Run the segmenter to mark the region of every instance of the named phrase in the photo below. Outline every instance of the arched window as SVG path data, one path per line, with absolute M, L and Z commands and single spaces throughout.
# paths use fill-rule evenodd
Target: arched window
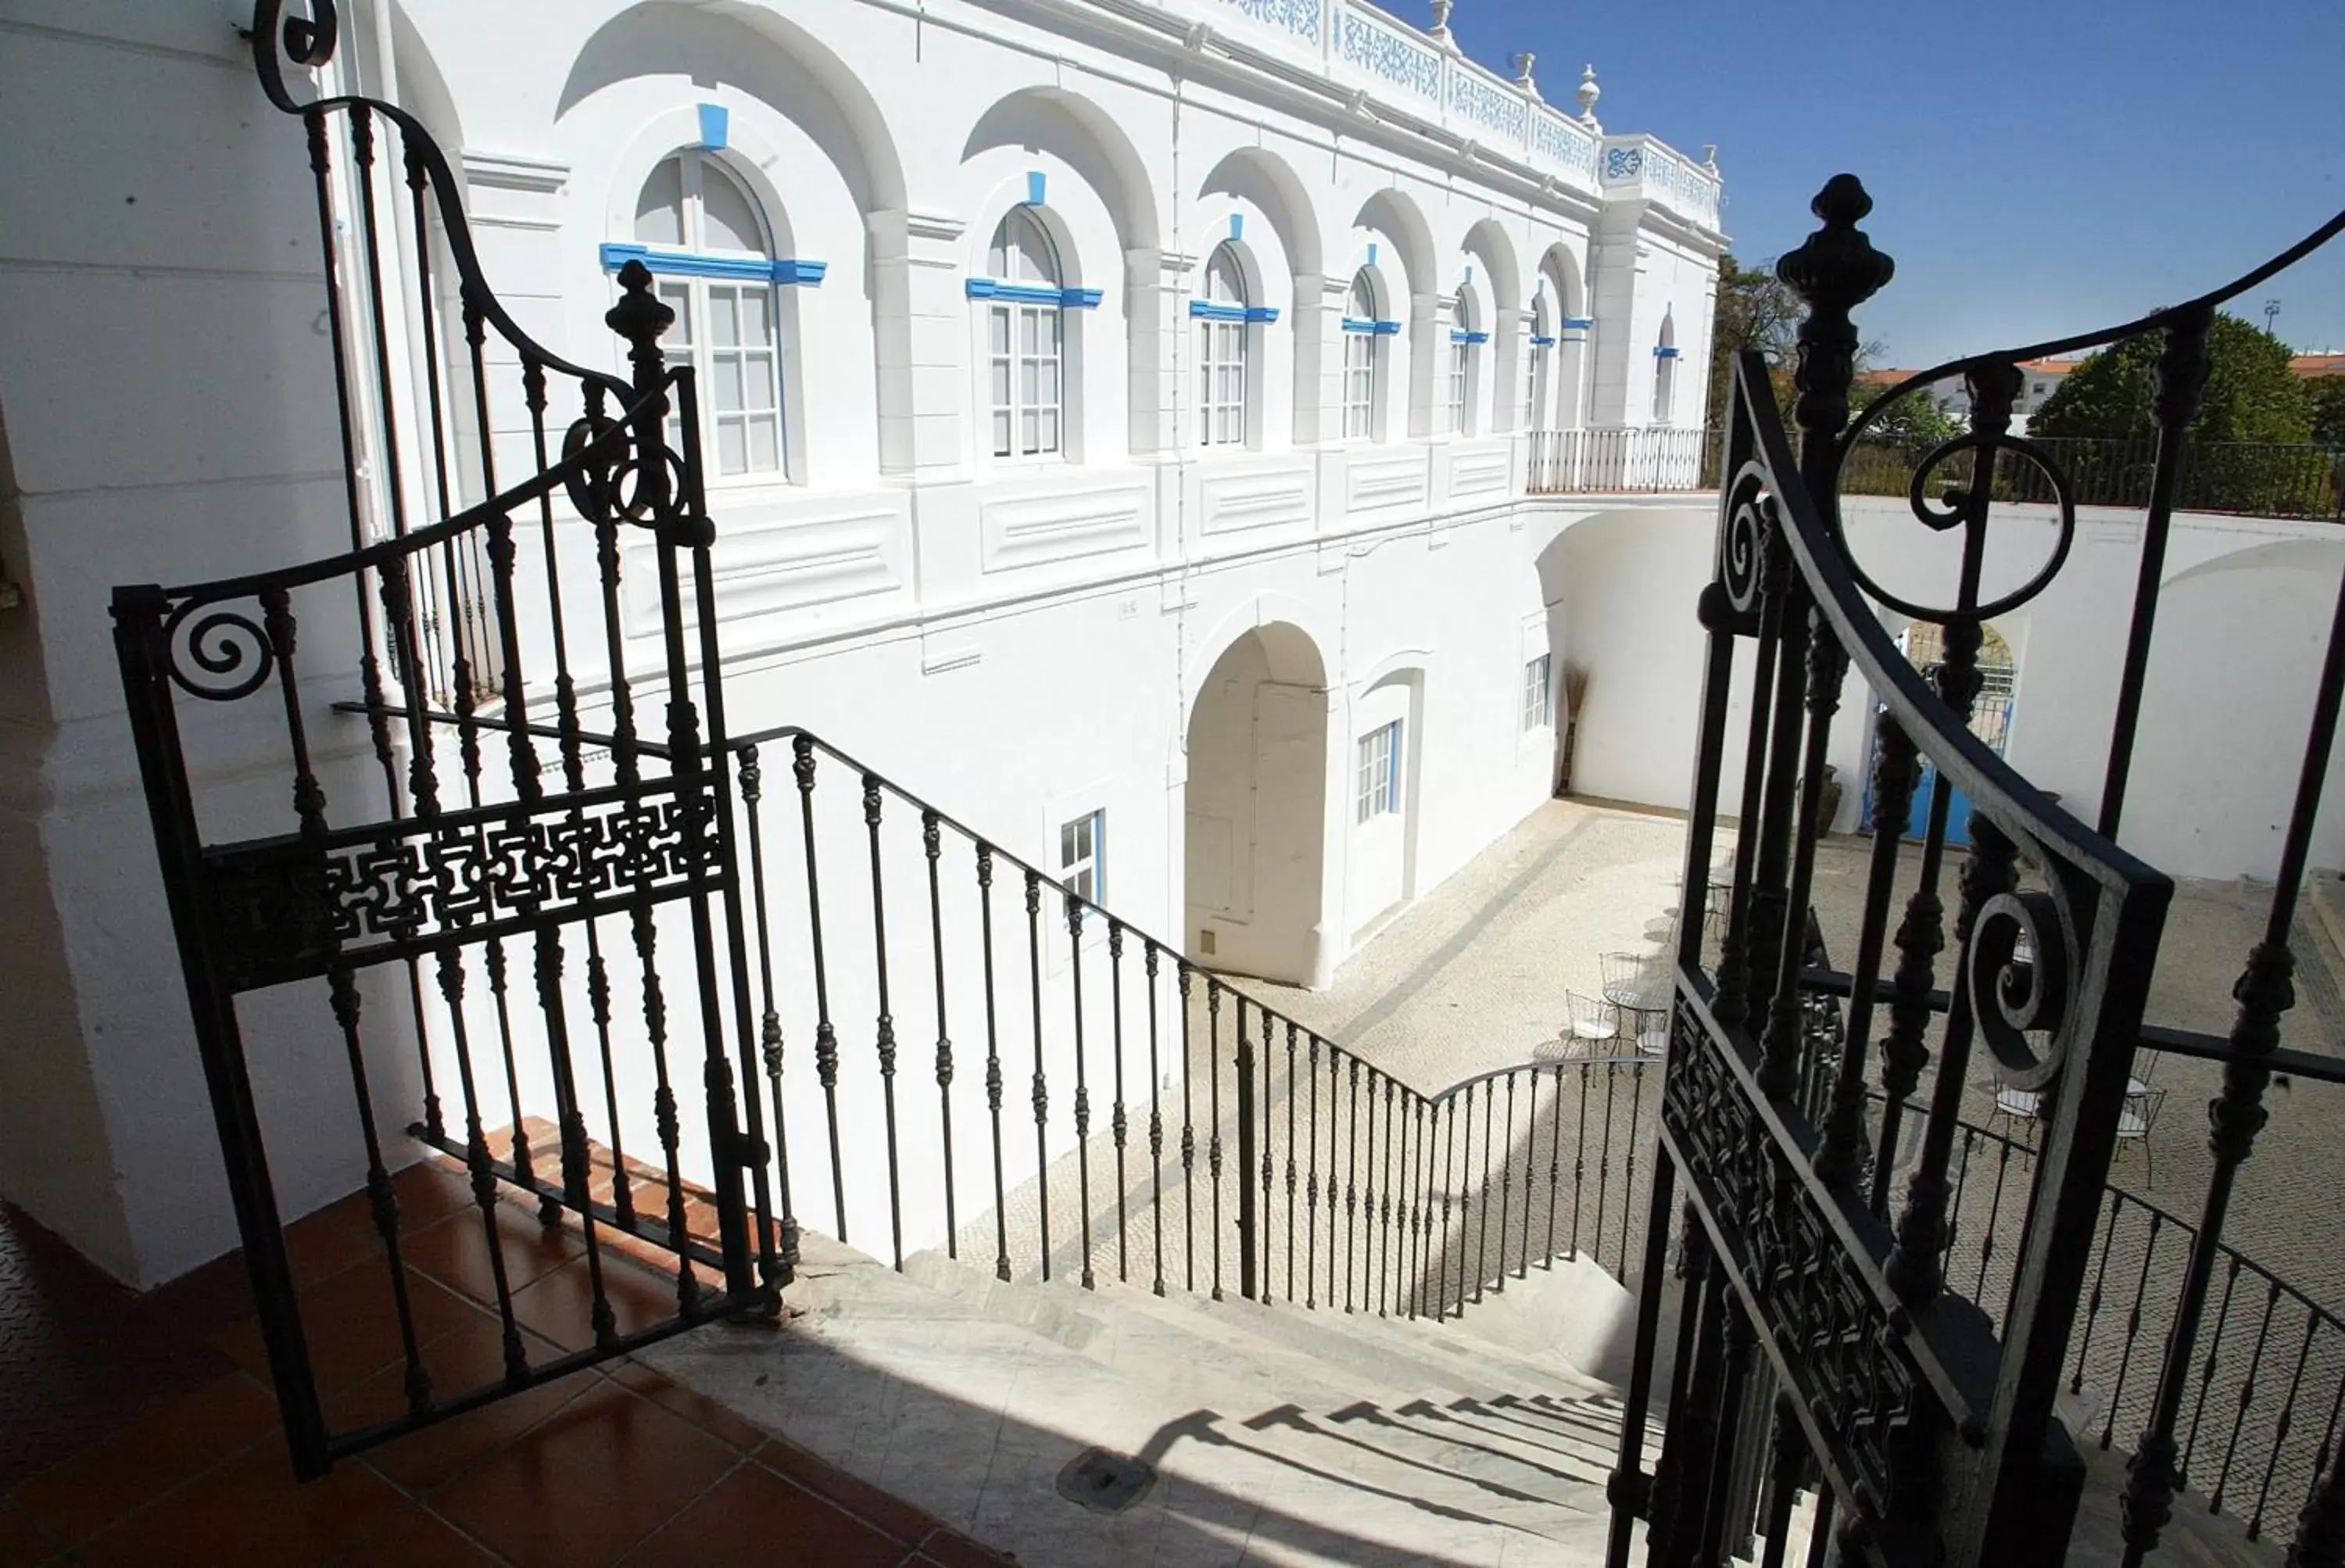
M 1482 335 L 1476 331 L 1470 297 L 1461 290 L 1455 299 L 1446 402 L 1448 413 L 1448 428 L 1457 434 L 1472 434 L 1472 383 L 1476 339 Z
M 634 239 L 665 252 L 653 260 L 658 297 L 676 311 L 676 322 L 661 341 L 670 360 L 691 363 L 698 380 L 702 447 L 713 473 L 727 476 L 784 474 L 785 453 L 780 392 L 778 315 L 770 264 L 776 255 L 769 231 L 752 197 L 719 160 L 695 150 L 670 157 L 655 168 L 638 196 Z M 671 415 L 667 438 L 682 443 L 681 418 Z M 753 264 L 768 263 L 761 277 Z
M 1372 276 L 1365 269 L 1355 277 L 1343 325 L 1345 340 L 1344 361 L 1344 434 L 1346 439 L 1366 440 L 1375 438 L 1378 409 L 1378 324 L 1376 291 Z
M 1665 425 L 1674 423 L 1674 373 L 1679 352 L 1674 343 L 1673 316 L 1665 315 L 1655 353 L 1655 370 L 1652 420 L 1655 424 Z
M 986 300 L 989 392 L 992 453 L 997 457 L 1028 457 L 1061 453 L 1064 436 L 1061 296 L 1066 283 L 1057 245 L 1030 208 L 1013 207 L 994 232 L 989 252 L 989 269 L 998 290 Z
M 1198 421 L 1202 445 L 1243 445 L 1248 438 L 1247 291 L 1240 258 L 1226 241 L 1214 249 L 1205 268 L 1202 309 L 1192 311 L 1198 316 Z

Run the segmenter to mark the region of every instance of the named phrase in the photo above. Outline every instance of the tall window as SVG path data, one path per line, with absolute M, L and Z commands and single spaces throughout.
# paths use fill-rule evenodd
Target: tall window
M 1104 809 L 1096 810 L 1061 825 L 1060 849 L 1060 881 L 1078 897 L 1097 905 L 1104 901 Z
M 1247 292 L 1239 257 L 1226 241 L 1210 256 L 1204 274 L 1204 313 L 1198 318 L 1198 420 L 1203 445 L 1243 445 L 1248 435 L 1247 380 Z
M 1472 359 L 1475 331 L 1470 299 L 1462 290 L 1455 300 L 1447 397 L 1450 430 L 1460 434 L 1470 434 Z
M 699 270 L 657 277 L 656 292 L 676 313 L 676 322 L 662 341 L 670 359 L 690 362 L 699 381 L 703 448 L 719 475 L 780 475 L 784 470 L 777 303 L 769 268 L 763 278 L 699 275 Z M 667 158 L 655 168 L 639 196 L 634 235 L 638 242 L 665 249 L 685 263 L 772 261 L 774 251 L 767 229 L 748 193 L 718 160 L 695 150 Z M 671 415 L 668 439 L 682 442 L 681 418 Z
M 1673 317 L 1665 316 L 1655 354 L 1653 423 L 1657 424 L 1674 423 L 1674 380 L 1678 351 L 1674 343 Z
M 992 453 L 999 458 L 1060 453 L 1063 440 L 1062 322 L 1059 296 L 1065 280 L 1055 244 L 1034 214 L 1023 206 L 1012 209 L 994 232 L 988 266 L 996 283 L 1011 286 L 1018 292 L 986 302 Z
M 1397 813 L 1402 804 L 1399 775 L 1401 720 L 1395 720 L 1358 738 L 1355 780 L 1355 823 L 1365 824 L 1380 816 Z
M 1344 433 L 1345 439 L 1370 440 L 1375 434 L 1377 392 L 1376 298 L 1372 280 L 1365 270 L 1355 276 L 1344 321 Z
M 1551 670 L 1551 654 L 1542 654 L 1526 663 L 1523 673 L 1521 729 L 1526 732 L 1547 727 L 1552 722 Z
M 1519 428 L 1533 432 L 1546 427 L 1547 401 L 1544 394 L 1548 376 L 1549 357 L 1554 344 L 1554 334 L 1544 300 L 1535 298 L 1529 313 L 1529 330 L 1524 348 L 1525 372 L 1522 392 L 1522 416 Z

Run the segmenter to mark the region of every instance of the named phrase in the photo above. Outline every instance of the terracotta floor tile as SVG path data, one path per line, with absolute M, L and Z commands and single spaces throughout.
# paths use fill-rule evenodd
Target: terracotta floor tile
M 729 1445 L 746 1452 L 756 1449 L 769 1440 L 771 1434 L 739 1417 L 722 1405 L 677 1384 L 653 1369 L 637 1362 L 628 1361 L 616 1364 L 610 1370 L 617 1380 Z
M 524 1327 L 566 1349 L 582 1349 L 593 1346 L 592 1292 L 586 1261 L 583 1257 L 543 1277 L 514 1297 L 514 1315 Z M 675 1283 L 607 1250 L 604 1255 L 602 1271 L 605 1297 L 613 1309 L 615 1331 L 624 1334 L 647 1329 L 677 1315 Z M 705 1285 L 710 1279 L 706 1270 L 696 1271 Z
M 0 1496 L 0 1563 L 25 1566 L 46 1563 L 63 1550 L 63 1543 L 43 1528 L 27 1510 L 12 1495 Z
M 322 1396 L 331 1397 L 404 1358 L 390 1272 L 378 1261 L 347 1270 L 299 1293 L 299 1308 L 314 1377 Z M 417 1343 L 430 1343 L 479 1314 L 479 1308 L 411 1268 L 406 1276 Z M 269 1369 L 257 1319 L 247 1319 L 217 1334 L 211 1341 L 254 1376 L 269 1380 Z
M 392 1176 L 401 1235 L 413 1234 L 472 1204 L 468 1180 L 460 1167 L 433 1153 Z M 376 1234 L 363 1189 L 341 1198 L 320 1212 L 371 1237 Z
M 284 1229 L 284 1239 L 297 1287 L 309 1288 L 356 1264 L 382 1257 L 381 1243 L 371 1224 L 351 1225 L 340 1216 L 321 1210 L 297 1221 Z
M 737 1452 L 611 1380 L 604 1380 L 508 1447 L 431 1494 L 436 1510 L 523 1568 L 594 1568 L 611 1562 L 677 1514 L 738 1461 Z
M 825 1568 L 894 1568 L 907 1553 L 905 1545 L 794 1483 L 754 1464 L 742 1466 L 624 1560 L 628 1568 L 726 1568 L 789 1563 L 821 1564 Z
M 391 1440 L 367 1453 L 368 1461 L 406 1490 L 420 1492 L 440 1484 L 592 1387 L 598 1380 L 584 1372 L 500 1398 L 488 1406 Z M 504 1369 L 502 1329 L 496 1319 L 482 1314 L 422 1349 L 434 1400 L 450 1400 L 472 1390 L 502 1383 Z M 350 1431 L 401 1416 L 406 1410 L 404 1362 L 391 1365 L 327 1403 L 328 1422 L 334 1431 Z M 523 1331 L 523 1351 L 533 1366 L 559 1357 L 559 1348 Z
M 385 1523 L 406 1505 L 402 1496 L 362 1462 L 345 1461 L 321 1481 L 297 1486 L 285 1452 L 278 1444 L 262 1444 L 79 1547 L 78 1555 L 86 1568 L 158 1568 L 168 1565 L 315 1563 Z
M 272 1436 L 279 1420 L 276 1400 L 250 1380 L 233 1373 L 166 1406 L 111 1440 L 24 1482 L 14 1494 L 18 1503 L 51 1533 L 72 1544 L 85 1540 L 200 1472 L 265 1438 L 283 1468 L 282 1448 Z
M 409 1267 L 426 1272 L 486 1307 L 496 1305 L 495 1282 L 483 1225 L 477 1208 L 469 1208 L 410 1236 L 402 1242 L 402 1257 Z M 560 1228 L 547 1230 L 528 1209 L 502 1201 L 494 1207 L 498 1241 L 508 1289 L 515 1293 L 584 1252 L 582 1241 Z
M 396 1515 L 380 1530 L 371 1532 L 330 1561 L 334 1568 L 496 1568 L 500 1562 L 444 1522 L 419 1505 Z

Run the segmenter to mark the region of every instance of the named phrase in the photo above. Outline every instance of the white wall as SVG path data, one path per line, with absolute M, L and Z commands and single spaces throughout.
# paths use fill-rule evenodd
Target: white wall
M 2120 842 L 2154 866 L 2179 877 L 2268 879 L 2276 871 L 2345 553 L 2330 524 L 2184 514 L 2174 522 Z M 1579 518 L 1567 524 L 1558 547 L 1565 568 L 1564 647 L 1591 676 L 1575 759 L 1574 791 L 1674 808 L 1685 805 L 1691 775 L 1703 639 L 1692 608 L 1711 571 L 1713 512 L 1680 501 Z M 2074 553 L 2044 595 L 1995 624 L 2017 657 L 2016 697 L 2006 760 L 2088 823 L 2098 814 L 2138 558 L 2138 516 L 2090 507 L 2081 514 Z M 1889 591 L 1926 603 L 1949 601 L 1960 541 L 1922 527 L 1899 502 L 1859 496 L 1845 503 L 1853 553 Z M 2025 581 L 2046 557 L 2054 533 L 2048 508 L 2012 506 L 1995 512 L 1982 591 L 1991 599 Z M 1833 759 L 1844 789 L 1838 829 L 1855 829 L 1870 763 L 1871 701 L 1852 674 L 1833 731 Z M 2345 798 L 2333 773 L 2311 856 L 2316 868 L 2345 865 Z M 1731 747 L 1721 795 L 1731 811 L 1741 774 Z M 1738 691 L 1729 737 L 1747 727 L 1747 692 Z
M 1343 817 L 1355 702 L 1382 680 L 1421 691 L 1409 885 L 1422 893 L 1545 794 L 1550 746 L 1518 735 L 1522 626 L 1542 621 L 1539 519 L 1519 506 L 1511 334 L 1544 256 L 1575 290 L 1615 251 L 1715 267 L 1715 184 L 1600 168 L 1596 138 L 1467 64 L 1432 55 L 1434 90 L 1202 0 L 1060 34 L 969 5 L 930 5 L 919 18 L 854 0 L 781 7 L 413 2 L 347 4 L 331 88 L 391 94 L 424 117 L 461 174 L 482 264 L 499 296 L 547 350 L 619 370 L 598 246 L 627 238 L 644 173 L 696 136 L 701 104 L 728 111 L 727 162 L 761 200 L 783 253 L 829 266 L 784 300 L 789 478 L 716 486 L 716 572 L 735 729 L 801 719 L 1030 854 L 1079 796 L 1114 815 L 1112 901 L 1168 936 L 1181 930 L 1183 723 L 1198 678 L 1240 626 L 1283 616 L 1305 626 L 1326 664 L 1325 968 L 1345 951 Z M 4 976 L 31 1021 L 0 1054 L 0 1187 L 126 1279 L 158 1282 L 233 1244 L 101 606 L 115 582 L 186 582 L 329 555 L 348 545 L 310 183 L 299 127 L 264 104 L 226 11 L 34 2 L 0 65 L 0 123 L 23 156 L 0 173 L 0 213 L 12 238 L 0 392 L 12 482 L 0 500 L 0 545 L 30 605 L 0 619 L 0 808 L 13 927 Z M 1000 466 L 986 457 L 972 310 L 962 290 L 1000 215 L 1039 172 L 1079 286 L 1099 288 L 1070 384 L 1081 433 L 1065 462 Z M 357 1185 L 350 1083 L 313 995 L 253 995 L 241 1009 L 288 1216 Z M 1195 331 L 1185 311 L 1204 254 L 1235 226 L 1262 277 L 1255 428 L 1244 448 L 1200 451 L 1188 413 Z M 282 828 L 289 811 L 269 718 L 183 704 L 206 830 L 223 837 Z M 325 707 L 357 691 L 347 608 L 303 606 L 307 715 L 334 820 L 360 820 L 381 803 L 365 726 Z M 1399 280 L 1384 440 L 1335 443 L 1341 302 L 1358 240 Z M 1430 433 L 1435 298 L 1471 265 L 1487 299 L 1478 440 Z M 387 1136 L 414 1111 L 418 1064 L 386 985 L 368 992 L 368 1063 Z M 489 422 L 502 480 L 527 471 L 531 435 L 511 349 L 491 343 Z M 1272 69 L 1310 69 L 1407 112 L 1341 122 Z M 565 517 L 554 544 L 569 603 L 592 603 L 593 538 Z M 655 648 L 655 598 L 628 590 L 629 661 Z M 1477 159 L 1410 127 L 1477 118 Z M 1684 162 L 1646 137 L 1610 137 L 1653 170 Z M 1635 284 L 1568 311 L 1643 313 Z M 411 423 L 404 473 L 421 499 L 423 449 Z M 552 628 L 526 620 L 524 662 L 542 663 Z M 575 667 L 591 709 L 604 677 L 583 653 Z M 647 545 L 629 540 L 628 578 L 644 580 Z M 421 323 L 391 332 L 404 361 Z M 442 273 L 442 341 L 456 338 Z

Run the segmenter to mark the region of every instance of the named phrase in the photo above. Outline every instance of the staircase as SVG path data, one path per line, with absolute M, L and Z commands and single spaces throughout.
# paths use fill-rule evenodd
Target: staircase
M 1031 1563 L 1595 1563 L 1611 1520 L 1603 1488 L 1619 1443 L 1616 1391 L 1534 1344 L 1528 1324 L 1584 1284 L 1568 1263 L 1510 1284 L 1508 1311 L 1469 1312 L 1463 1322 L 1390 1321 L 1370 1313 L 1310 1312 L 1103 1282 L 1088 1291 L 1068 1279 L 1009 1281 L 935 1251 L 908 1257 L 902 1271 L 809 1232 L 781 1329 L 709 1329 L 644 1352 L 663 1371 L 755 1422 Z M 1146 1466 L 1146 1489 L 1117 1510 L 1117 1475 L 1081 1462 L 1095 1448 Z

